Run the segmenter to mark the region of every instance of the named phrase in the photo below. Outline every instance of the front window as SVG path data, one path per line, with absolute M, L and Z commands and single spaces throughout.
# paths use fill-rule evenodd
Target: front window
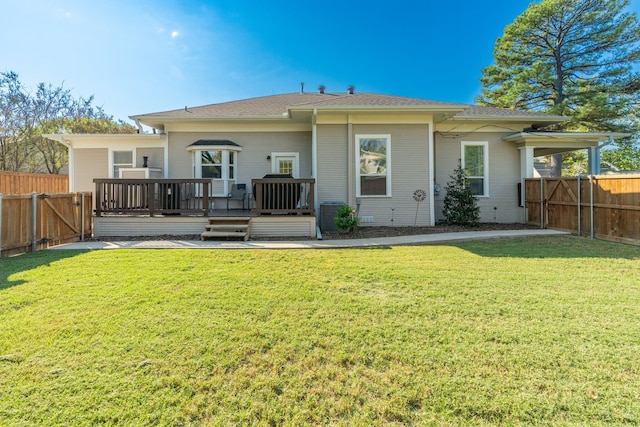
M 358 174 L 356 186 L 357 196 L 389 196 L 391 191 L 390 180 L 390 135 L 356 135 L 357 166 Z
M 488 144 L 485 142 L 462 142 L 462 166 L 465 171 L 467 179 L 474 194 L 478 196 L 488 196 Z
M 120 178 L 120 169 L 125 168 L 133 168 L 134 161 L 133 158 L 133 151 L 113 151 L 113 178 Z

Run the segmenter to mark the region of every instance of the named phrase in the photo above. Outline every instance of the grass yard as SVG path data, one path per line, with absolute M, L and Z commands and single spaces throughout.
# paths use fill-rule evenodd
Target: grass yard
M 449 245 L 337 250 L 126 250 L 85 252 L 45 251 L 0 261 L 0 425 L 493 425 L 636 425 L 640 423 L 640 248 L 573 237 L 547 237 L 466 242 Z

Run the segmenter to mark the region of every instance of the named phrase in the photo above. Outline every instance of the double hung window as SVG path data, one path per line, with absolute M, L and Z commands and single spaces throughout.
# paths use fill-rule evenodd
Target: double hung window
M 467 179 L 473 192 L 477 196 L 488 196 L 488 142 L 462 142 L 462 168 L 465 170 Z
M 390 156 L 391 152 L 390 147 L 391 144 L 390 135 L 356 135 L 356 147 L 357 175 L 356 188 L 357 196 L 391 196 L 391 172 L 390 167 L 391 163 Z

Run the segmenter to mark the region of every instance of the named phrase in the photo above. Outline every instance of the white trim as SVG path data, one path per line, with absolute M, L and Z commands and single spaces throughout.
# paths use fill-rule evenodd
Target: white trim
M 163 164 L 164 162 L 163 178 L 168 179 L 169 177 L 169 149 L 168 138 L 168 134 L 162 134 L 164 135 L 163 142 L 163 149 L 164 155 Z
M 130 147 L 126 146 L 124 147 L 108 147 L 108 160 L 109 174 L 109 178 L 120 178 L 115 176 L 114 175 L 114 165 L 115 167 L 114 158 L 114 152 L 132 152 L 132 162 L 130 167 L 135 167 L 136 163 L 136 147 Z
M 483 155 L 483 159 L 484 163 L 483 166 L 484 170 L 483 181 L 483 195 L 478 195 L 475 197 L 482 198 L 489 197 L 489 145 L 488 141 L 461 141 L 461 165 L 464 170 L 465 168 L 465 157 L 464 152 L 466 146 L 482 146 L 484 151 Z
M 356 193 L 356 197 L 366 198 L 385 197 L 392 197 L 392 183 L 391 176 L 392 172 L 391 167 L 391 134 L 356 134 L 354 138 L 355 142 L 354 146 L 355 150 L 354 156 L 355 160 Z M 386 139 L 386 194 L 382 195 L 361 195 L 360 168 L 360 141 L 363 139 Z
M 293 172 L 292 174 L 294 178 L 299 178 L 299 152 L 271 152 L 271 167 L 272 173 L 278 173 L 277 162 L 277 157 L 290 157 L 294 158 L 293 167 Z
M 434 147 L 435 143 L 433 123 L 433 119 L 432 117 L 428 125 L 428 159 L 429 169 L 428 184 L 429 210 L 429 226 L 435 226 L 435 194 L 434 190 L 435 180 L 435 156 Z
M 194 178 L 202 178 L 202 152 L 217 151 L 221 151 L 221 178 L 211 178 L 212 182 L 223 182 L 223 193 L 219 194 L 212 194 L 212 196 L 226 197 L 231 191 L 230 182 L 236 182 L 238 175 L 238 156 L 235 154 L 233 166 L 233 178 L 230 178 L 229 174 L 230 166 L 229 158 L 231 152 L 237 153 L 242 150 L 237 150 L 219 149 L 223 146 L 201 146 L 197 149 L 189 150 L 193 153 L 192 160 Z
M 319 212 L 318 187 L 318 152 L 317 129 L 317 109 L 314 108 L 312 118 L 312 170 L 311 177 L 315 179 L 314 192 L 314 208 L 315 212 Z

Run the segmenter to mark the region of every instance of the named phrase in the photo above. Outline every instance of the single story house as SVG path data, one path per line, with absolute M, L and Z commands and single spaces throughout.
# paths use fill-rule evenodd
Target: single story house
M 97 235 L 188 234 L 201 229 L 206 216 L 226 215 L 228 202 L 235 215 L 240 211 L 253 212 L 252 235 L 296 235 L 315 236 L 317 228 L 331 228 L 326 216 L 332 213 L 331 206 L 344 202 L 355 208 L 363 226 L 432 226 L 442 219 L 444 187 L 460 160 L 478 197 L 482 221 L 512 223 L 526 220 L 519 183 L 525 178 L 534 177 L 534 157 L 579 149 L 589 149 L 591 172 L 598 173 L 598 145 L 623 135 L 607 133 L 582 133 L 535 131 L 569 118 L 538 113 L 370 93 L 356 93 L 351 89 L 344 93 L 289 93 L 132 116 L 140 129 L 145 125 L 154 132 L 125 135 L 87 134 L 50 134 L 45 136 L 69 147 L 69 191 L 93 191 L 96 214 L 94 229 Z M 296 182 L 296 187 L 282 187 L 296 199 L 285 208 L 269 211 L 265 200 L 284 196 L 261 180 L 270 174 L 289 174 Z M 112 186 L 123 180 L 134 183 L 155 181 L 159 183 L 174 181 L 174 186 L 135 192 Z M 425 190 L 427 198 L 418 204 L 414 197 L 415 190 Z M 172 199 L 186 199 L 182 206 L 167 206 Z M 127 192 L 126 207 L 116 202 Z M 238 193 L 238 186 L 243 194 L 229 201 L 229 195 Z M 193 216 L 185 206 L 195 209 L 200 216 Z M 148 210 L 151 203 L 160 203 L 153 212 Z

